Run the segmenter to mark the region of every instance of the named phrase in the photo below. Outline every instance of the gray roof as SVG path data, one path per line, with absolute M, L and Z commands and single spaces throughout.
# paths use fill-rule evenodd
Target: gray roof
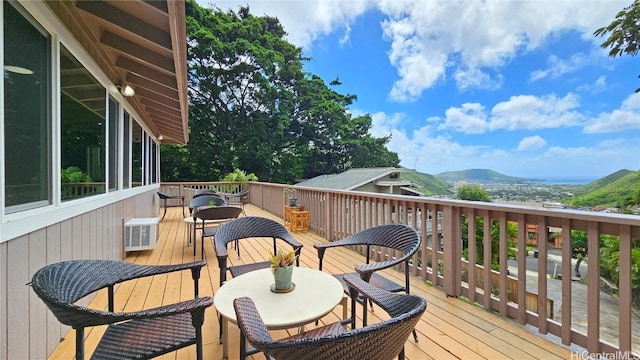
M 294 184 L 298 186 L 320 188 L 340 190 L 352 190 L 358 187 L 374 181 L 389 174 L 396 172 L 406 172 L 414 170 L 403 168 L 386 167 L 382 168 L 363 168 L 351 169 L 339 174 L 334 174 L 322 175 Z

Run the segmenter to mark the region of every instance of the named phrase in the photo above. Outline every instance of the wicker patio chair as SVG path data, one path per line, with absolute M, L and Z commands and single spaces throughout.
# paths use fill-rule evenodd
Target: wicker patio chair
M 238 217 L 242 211 L 242 209 L 237 207 L 223 206 L 218 206 L 216 207 L 202 207 L 194 211 L 193 215 L 194 219 L 194 222 L 200 220 L 201 224 L 200 228 L 202 229 L 201 240 L 201 253 L 202 259 L 204 259 L 204 241 L 205 237 L 215 237 L 218 228 L 226 221 L 234 219 Z M 196 226 L 194 226 L 193 232 L 194 240 L 196 235 Z M 195 240 L 194 242 L 194 257 L 196 253 Z
M 163 200 L 163 204 L 164 212 L 162 217 L 160 221 L 162 221 L 165 217 L 167 212 L 168 202 L 169 199 L 177 199 L 181 201 L 181 202 L 183 217 L 185 216 L 184 208 L 185 204 L 184 205 L 185 196 L 183 195 L 173 195 L 161 192 L 157 192 L 159 199 Z
M 200 208 L 216 206 L 225 206 L 227 205 L 223 198 L 219 196 L 215 195 L 203 195 L 192 199 L 189 203 L 189 216 L 193 218 L 193 227 L 188 229 L 189 232 L 188 237 L 189 245 L 193 239 L 194 243 L 196 239 L 195 235 L 197 229 L 202 231 L 203 227 L 198 225 L 196 220 L 197 220 L 194 216 L 194 210 L 198 210 Z M 194 257 L 195 255 L 195 244 L 194 246 Z
M 216 191 L 211 189 L 204 188 L 202 189 L 198 189 L 194 190 L 193 197 L 194 198 L 207 195 L 215 195 L 221 197 L 223 196 Z
M 221 197 L 217 195 L 202 195 L 194 198 L 189 202 L 189 210 L 191 215 L 193 215 L 193 210 L 200 207 L 219 206 L 226 206 L 227 204 L 225 200 Z
M 220 287 L 226 282 L 227 271 L 229 271 L 233 277 L 252 271 L 270 267 L 270 261 L 266 261 L 243 264 L 227 267 L 228 251 L 227 247 L 229 243 L 233 242 L 237 251 L 238 259 L 240 259 L 240 248 L 238 241 L 244 239 L 255 238 L 272 239 L 273 243 L 273 253 L 277 253 L 277 243 L 278 239 L 283 241 L 290 245 L 297 254 L 296 265 L 299 266 L 299 256 L 303 244 L 297 241 L 284 226 L 280 223 L 270 219 L 261 217 L 242 217 L 230 221 L 224 224 L 217 229 L 214 240 L 214 245 L 220 270 Z M 219 317 L 220 333 L 220 342 L 222 342 L 222 322 Z
M 268 359 L 323 360 L 362 359 L 391 360 L 397 356 L 400 360 L 404 359 L 404 345 L 427 306 L 426 300 L 416 295 L 391 293 L 371 285 L 354 274 L 344 276 L 344 280 L 349 288 L 352 301 L 352 318 L 355 322 L 355 302 L 359 293 L 381 307 L 390 315 L 390 319 L 360 328 L 345 330 L 340 322 L 327 325 L 282 339 L 274 341 L 265 326 L 252 300 L 247 297 L 235 299 L 234 306 L 239 327 L 241 331 L 240 346 L 240 359 L 257 352 L 263 352 Z M 255 349 L 246 349 L 245 341 L 249 342 Z
M 98 260 L 77 260 L 56 263 L 43 267 L 34 274 L 30 284 L 35 292 L 39 296 L 60 322 L 76 330 L 76 359 L 80 360 L 84 359 L 84 327 L 109 325 L 92 355 L 91 359 L 149 359 L 191 345 L 196 344 L 196 359 L 202 359 L 202 327 L 205 309 L 214 303 L 211 297 L 198 297 L 198 281 L 202 267 L 207 263 L 203 261 L 183 264 L 154 266 L 134 264 L 120 261 Z M 114 311 L 114 285 L 133 279 L 183 270 L 191 270 L 195 292 L 195 299 L 137 311 Z M 105 287 L 108 292 L 108 310 L 91 309 L 74 303 L 80 299 Z
M 224 194 L 224 198 L 228 205 L 240 205 L 242 209 L 242 213 L 246 216 L 246 213 L 244 209 L 244 199 L 248 196 L 249 192 L 249 188 L 232 194 Z
M 408 226 L 400 224 L 387 224 L 365 229 L 346 238 L 326 243 L 313 244 L 318 251 L 319 263 L 319 269 L 322 270 L 324 254 L 327 249 L 336 247 L 353 246 L 365 246 L 366 263 L 355 267 L 356 272 L 362 279 L 379 288 L 392 292 L 410 292 L 410 283 L 409 278 L 410 272 L 409 260 L 416 253 L 420 246 L 420 237 L 416 230 Z M 401 285 L 375 272 L 392 267 L 404 263 L 405 284 Z M 367 304 L 363 301 L 363 326 L 367 326 Z M 335 277 L 342 282 L 347 294 L 348 288 L 343 279 L 346 274 L 336 274 Z M 376 251 L 379 261 L 371 262 L 372 251 Z M 414 331 L 414 340 L 418 341 L 416 332 Z

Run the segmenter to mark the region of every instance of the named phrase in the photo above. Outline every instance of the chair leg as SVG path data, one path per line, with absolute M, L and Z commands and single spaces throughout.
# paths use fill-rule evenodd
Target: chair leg
M 164 211 L 163 215 L 160 221 L 164 220 L 165 217 L 167 212 L 167 199 L 163 199 L 163 203 Z
M 80 327 L 76 329 L 76 359 L 80 360 L 84 360 L 84 327 Z
M 219 329 L 219 344 L 222 344 L 223 342 L 223 328 L 222 319 L 220 315 L 218 315 Z

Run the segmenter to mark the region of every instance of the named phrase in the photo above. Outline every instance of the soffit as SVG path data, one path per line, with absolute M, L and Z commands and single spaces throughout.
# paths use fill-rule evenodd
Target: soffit
M 135 96 L 126 98 L 155 136 L 163 135 L 163 143 L 184 144 L 188 141 L 188 113 L 186 59 L 186 30 L 184 1 L 176 0 L 120 1 L 80 0 L 78 1 L 48 1 L 48 5 L 73 34 L 115 85 L 123 83 L 132 86 L 136 92 Z

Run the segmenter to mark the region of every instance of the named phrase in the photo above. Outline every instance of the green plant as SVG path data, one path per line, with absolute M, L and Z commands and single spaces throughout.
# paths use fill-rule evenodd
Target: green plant
M 64 184 L 75 183 L 88 182 L 92 181 L 90 176 L 82 171 L 79 167 L 71 166 L 61 170 L 61 182 Z
M 247 174 L 244 170 L 238 169 L 236 169 L 232 172 L 227 174 L 221 181 L 228 182 L 239 182 L 243 184 L 243 186 L 246 182 L 251 181 L 257 181 L 259 180 L 257 176 L 253 173 L 251 173 Z
M 271 267 L 272 271 L 279 267 L 287 267 L 294 264 L 295 260 L 296 260 L 297 256 L 294 250 L 287 251 L 279 247 L 276 254 L 271 254 Z
M 297 194 L 297 190 L 295 189 L 290 185 L 286 185 L 284 189 L 284 193 L 291 199 L 295 199 Z

